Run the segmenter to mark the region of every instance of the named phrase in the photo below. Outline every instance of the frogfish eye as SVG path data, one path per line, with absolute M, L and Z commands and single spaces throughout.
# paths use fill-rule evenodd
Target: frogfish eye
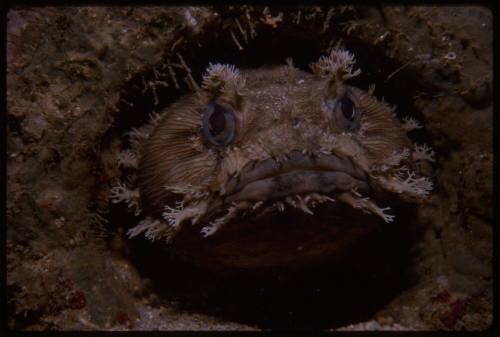
M 354 104 L 353 103 L 349 98 L 345 97 L 340 101 L 340 107 L 339 107 L 344 117 L 349 121 L 353 121 L 356 113 Z
M 335 105 L 334 116 L 336 124 L 342 129 L 348 131 L 352 131 L 358 128 L 360 113 L 361 115 L 359 108 L 357 108 L 354 102 L 347 96 L 344 96 L 338 100 Z
M 235 117 L 233 112 L 214 102 L 210 102 L 207 107 L 207 109 L 203 117 L 203 132 L 206 139 L 212 144 L 218 146 L 224 146 L 230 144 L 234 138 L 235 134 Z

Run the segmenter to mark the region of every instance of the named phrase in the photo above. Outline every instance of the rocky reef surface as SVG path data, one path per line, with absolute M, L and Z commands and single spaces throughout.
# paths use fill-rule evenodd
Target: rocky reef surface
M 12 7 L 7 14 L 7 85 L 6 146 L 7 182 L 6 229 L 8 328 L 18 330 L 241 330 L 286 328 L 310 328 L 358 330 L 485 330 L 492 324 L 493 242 L 493 173 L 492 12 L 485 7 L 351 7 L 287 7 L 215 6 L 205 7 Z M 220 274 L 196 269 L 177 261 L 175 257 L 154 255 L 156 243 L 128 239 L 125 232 L 133 224 L 125 209 L 109 203 L 110 188 L 118 182 L 121 173 L 115 157 L 127 141 L 125 133 L 147 121 L 150 115 L 189 90 L 188 74 L 199 80 L 208 62 L 225 62 L 250 67 L 283 62 L 288 56 L 302 69 L 339 41 L 355 53 L 364 71 L 358 84 L 366 88 L 374 82 L 376 96 L 396 105 L 399 118 L 414 117 L 424 128 L 413 131 L 415 142 L 432 144 L 437 162 L 424 168 L 433 175 L 436 187 L 430 200 L 414 209 L 396 226 L 386 226 L 360 245 L 358 253 L 307 270 Z

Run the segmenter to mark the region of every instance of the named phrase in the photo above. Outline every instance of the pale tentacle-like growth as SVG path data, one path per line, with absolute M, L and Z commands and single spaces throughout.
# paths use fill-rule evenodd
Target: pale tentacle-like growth
M 196 224 L 200 216 L 201 216 L 206 212 L 207 204 L 206 202 L 201 202 L 188 207 L 184 207 L 183 203 L 178 203 L 175 208 L 165 205 L 165 210 L 162 214 L 163 217 L 172 227 L 177 229 L 183 221 L 190 219 L 192 224 Z
M 381 172 L 386 172 L 391 169 L 395 167 L 399 166 L 402 161 L 408 158 L 410 152 L 408 148 L 404 148 L 402 152 L 393 152 L 393 154 L 385 158 L 382 165 L 377 166 L 372 168 L 373 170 Z
M 238 69 L 234 65 L 220 64 L 219 63 L 215 64 L 210 63 L 206 73 L 203 75 L 202 84 L 202 88 L 210 92 L 220 92 L 224 93 L 230 90 L 239 93 L 244 87 L 246 82 L 244 77 L 242 77 Z
M 331 202 L 335 202 L 335 199 L 332 198 L 325 195 L 321 195 L 317 193 L 312 193 L 304 197 L 304 201 L 307 203 L 311 202 L 312 207 L 314 207 L 317 205 L 315 204 L 320 204 L 328 201 Z
M 435 153 L 431 148 L 424 144 L 425 145 L 419 146 L 421 145 L 415 145 L 414 148 L 412 155 L 413 160 L 417 161 L 420 160 L 426 160 L 431 162 L 435 162 Z
M 378 177 L 377 179 L 381 184 L 385 188 L 396 193 L 402 194 L 406 194 L 411 197 L 420 198 L 425 197 L 429 194 L 433 187 L 431 180 L 429 178 L 425 177 L 416 178 L 415 172 L 411 172 L 409 169 L 403 168 L 398 171 L 395 175 L 388 178 L 383 176 Z
M 138 189 L 131 190 L 124 184 L 120 184 L 112 188 L 111 191 L 110 200 L 114 203 L 126 202 L 129 208 L 134 208 L 134 213 L 136 216 L 140 214 L 141 210 L 139 207 L 139 201 L 140 195 Z
M 408 132 L 413 130 L 422 128 L 422 126 L 417 120 L 412 117 L 404 117 L 403 120 L 402 128 L 406 131 Z
M 210 222 L 208 226 L 202 227 L 200 233 L 205 237 L 215 234 L 221 227 L 229 222 L 235 218 L 239 214 L 250 206 L 250 203 L 244 201 L 236 204 L 231 205 L 228 209 L 227 214 L 222 217 Z
M 409 150 L 408 148 L 404 148 L 402 152 L 399 153 L 393 152 L 393 155 L 390 156 L 385 159 L 384 161 L 386 165 L 391 167 L 396 166 L 398 166 L 404 159 L 408 158 L 409 154 Z
M 315 74 L 324 77 L 328 77 L 333 76 L 343 81 L 357 76 L 361 73 L 361 69 L 353 70 L 353 66 L 355 63 L 355 56 L 347 50 L 334 48 L 336 49 L 332 49 L 329 55 L 321 57 L 317 62 L 311 64 L 311 68 Z
M 144 232 L 145 237 L 153 241 L 157 240 L 165 237 L 167 243 L 170 242 L 173 237 L 173 230 L 171 226 L 163 221 L 149 217 L 139 222 L 139 224 L 128 230 L 127 235 L 132 238 Z
M 281 201 L 277 201 L 279 202 L 276 202 L 272 205 L 280 212 L 284 212 L 285 208 L 285 204 Z
M 315 214 L 308 208 L 307 203 L 300 195 L 296 195 L 294 196 L 289 196 L 285 198 L 285 202 L 292 207 L 295 208 L 302 210 L 303 212 L 311 215 Z
M 134 149 L 138 149 L 142 143 L 143 142 L 148 139 L 151 133 L 154 128 L 151 124 L 145 124 L 145 125 L 139 128 L 134 128 L 126 134 L 130 140 L 131 146 Z
M 373 96 L 374 96 L 374 92 L 375 92 L 376 85 L 372 83 L 372 84 L 369 85 L 368 92 L 367 90 L 368 95 Z
M 125 150 L 118 153 L 117 158 L 116 156 L 116 161 L 119 167 L 122 166 L 128 168 L 138 168 L 138 161 L 136 155 L 133 151 L 129 150 Z
M 385 222 L 389 223 L 394 221 L 395 216 L 384 213 L 386 211 L 390 210 L 390 207 L 381 208 L 378 206 L 367 197 L 363 197 L 358 193 L 353 190 L 350 194 L 350 192 L 343 193 L 338 196 L 338 199 L 350 205 L 355 208 L 358 208 L 367 213 L 372 213 L 377 215 L 382 218 Z M 354 197 L 353 194 L 357 195 L 358 198 Z
M 138 128 L 134 128 L 126 134 L 128 137 L 131 144 L 131 148 L 135 151 L 139 151 L 141 145 L 144 141 L 148 139 L 154 129 L 159 123 L 162 116 L 158 113 L 154 112 L 149 115 L 149 122 Z
M 204 198 L 208 196 L 210 194 L 206 191 L 204 191 L 191 185 L 182 186 L 180 185 L 174 186 L 176 185 L 171 185 L 173 186 L 165 186 L 164 189 L 174 194 L 180 195 L 184 197 L 184 201 L 188 201 L 193 199 L 196 200 Z
M 296 195 L 295 197 L 297 201 L 297 207 L 307 214 L 314 215 L 314 213 L 308 208 L 307 203 L 300 195 Z
M 188 185 L 189 186 L 167 186 L 164 188 L 175 194 L 182 195 L 184 199 L 177 202 L 175 208 L 168 205 L 164 205 L 164 212 L 161 214 L 171 227 L 178 229 L 182 222 L 190 219 L 192 224 L 196 224 L 201 216 L 205 215 L 208 205 L 208 201 L 202 199 L 207 197 L 208 193 L 200 190 L 192 186 Z M 189 203 L 191 200 L 195 200 L 195 202 L 185 207 L 185 203 Z

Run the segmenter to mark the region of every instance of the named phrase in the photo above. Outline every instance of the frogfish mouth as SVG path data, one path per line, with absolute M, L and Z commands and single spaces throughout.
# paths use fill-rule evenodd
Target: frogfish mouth
M 386 201 L 392 198 L 408 202 L 422 202 L 432 190 L 431 180 L 418 172 L 419 160 L 434 160 L 432 150 L 426 146 L 413 145 L 407 136 L 408 131 L 420 125 L 410 117 L 400 122 L 391 106 L 375 97 L 371 86 L 366 92 L 347 83 L 362 72 L 355 67 L 355 56 L 346 50 L 336 48 L 311 65 L 311 73 L 298 69 L 288 60 L 286 65 L 240 70 L 231 65 L 210 64 L 203 77 L 202 84 L 191 93 L 178 99 L 161 113 L 152 115 L 149 123 L 129 133 L 131 148 L 120 153 L 117 160 L 130 174 L 127 184 L 120 184 L 111 190 L 111 202 L 126 202 L 138 218 L 138 224 L 127 232 L 132 237 L 141 234 L 152 240 L 163 240 L 168 247 L 201 264 L 219 265 L 240 268 L 265 267 L 291 263 L 303 263 L 335 254 L 366 233 L 377 224 L 397 221 Z

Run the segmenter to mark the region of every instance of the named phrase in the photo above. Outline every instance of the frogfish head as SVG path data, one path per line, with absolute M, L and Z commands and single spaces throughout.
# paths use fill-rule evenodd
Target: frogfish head
M 302 71 L 291 64 L 240 71 L 231 65 L 210 64 L 204 75 L 201 88 L 169 105 L 161 115 L 154 116 L 149 124 L 130 133 L 132 148 L 127 153 L 135 158 L 130 166 L 136 171 L 135 190 L 122 185 L 112 190 L 112 201 L 127 201 L 144 219 L 128 232 L 132 237 L 144 232 L 150 239 L 165 239 L 171 246 L 222 264 L 238 266 L 257 266 L 285 263 L 297 260 L 296 247 L 307 247 L 301 256 L 316 257 L 330 254 L 369 228 L 369 222 L 393 222 L 396 218 L 380 196 L 389 194 L 408 202 L 419 202 L 425 199 L 432 189 L 431 180 L 418 174 L 416 163 L 421 160 L 433 160 L 430 149 L 413 146 L 406 134 L 408 127 L 397 118 L 392 107 L 374 97 L 372 90 L 365 91 L 347 83 L 362 71 L 354 68 L 355 56 L 344 49 L 334 49 L 311 65 L 312 72 Z

